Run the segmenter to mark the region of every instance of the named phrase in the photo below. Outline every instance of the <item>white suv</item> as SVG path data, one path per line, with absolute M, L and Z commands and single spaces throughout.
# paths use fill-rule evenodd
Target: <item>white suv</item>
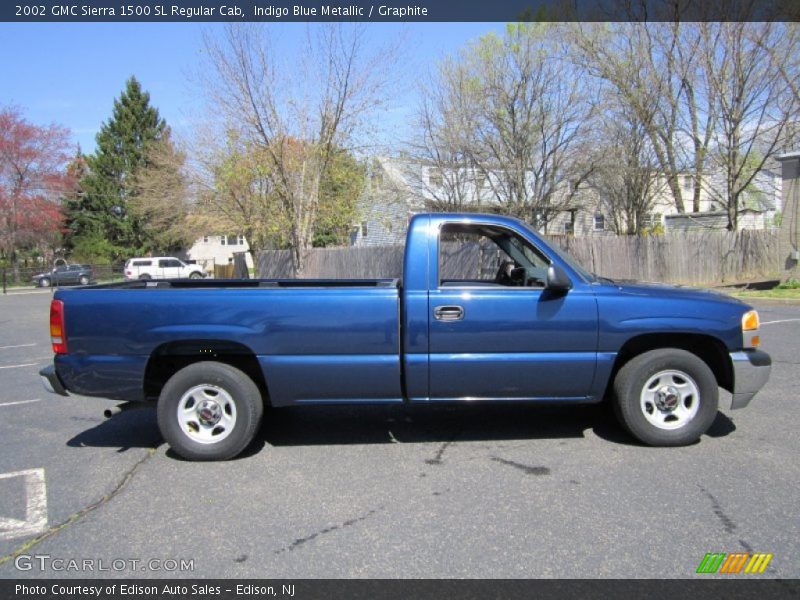
M 187 264 L 175 257 L 143 257 L 130 259 L 125 263 L 124 274 L 126 280 L 170 279 L 179 278 L 204 278 L 204 273 L 200 266 L 195 264 Z

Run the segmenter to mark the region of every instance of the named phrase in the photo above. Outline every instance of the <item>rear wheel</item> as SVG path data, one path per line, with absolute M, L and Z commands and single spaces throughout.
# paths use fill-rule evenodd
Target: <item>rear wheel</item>
M 676 348 L 666 348 L 649 351 L 633 358 L 620 369 L 614 381 L 614 401 L 618 418 L 630 433 L 645 444 L 656 446 L 680 446 L 695 442 L 711 425 L 716 417 L 718 405 L 718 387 L 715 376 L 706 363 L 694 354 Z
M 138 279 L 141 280 L 150 280 L 151 278 L 151 276 L 150 275 L 145 273 L 146 274 L 143 274 L 139 275 Z
M 241 453 L 252 441 L 259 427 L 263 413 L 263 403 L 259 389 L 248 375 L 227 364 L 208 361 L 192 364 L 182 369 L 172 376 L 162 390 L 158 404 L 158 424 L 163 436 L 175 452 L 186 459 L 206 461 L 231 459 Z

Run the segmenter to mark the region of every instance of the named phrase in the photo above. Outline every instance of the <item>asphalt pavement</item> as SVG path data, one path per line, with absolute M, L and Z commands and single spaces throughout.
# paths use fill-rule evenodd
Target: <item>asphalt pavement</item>
M 324 407 L 269 410 L 257 442 L 239 459 L 222 463 L 192 463 L 180 459 L 162 443 L 152 408 L 129 411 L 106 420 L 101 412 L 115 403 L 99 399 L 47 394 L 39 382 L 38 370 L 52 359 L 47 324 L 49 291 L 0 296 L 0 577 L 128 577 L 387 578 L 692 577 L 706 552 L 772 552 L 764 577 L 800 577 L 800 437 L 797 433 L 800 411 L 796 390 L 800 360 L 800 305 L 757 303 L 763 322 L 762 345 L 774 360 L 771 381 L 745 410 L 728 411 L 729 394 L 722 392 L 720 412 L 711 430 L 694 446 L 672 449 L 643 448 L 622 431 L 605 406 Z

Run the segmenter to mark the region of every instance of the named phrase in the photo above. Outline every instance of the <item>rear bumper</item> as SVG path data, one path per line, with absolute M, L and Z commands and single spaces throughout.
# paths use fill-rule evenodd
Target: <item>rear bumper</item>
M 730 354 L 734 377 L 732 394 L 731 409 L 744 408 L 757 392 L 763 388 L 770 376 L 772 362 L 770 356 L 764 352 L 756 350 L 734 352 Z
M 68 396 L 67 392 L 56 373 L 54 365 L 48 365 L 39 372 L 42 379 L 42 384 L 48 392 L 58 394 L 64 396 Z

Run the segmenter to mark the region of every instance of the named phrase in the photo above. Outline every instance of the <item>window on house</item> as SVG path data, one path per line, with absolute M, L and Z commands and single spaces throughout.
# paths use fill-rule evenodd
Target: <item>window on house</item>
M 232 245 L 230 246 L 238 245 L 238 237 L 240 236 L 232 235 L 228 235 L 227 238 L 227 245 Z
M 243 235 L 239 235 L 238 238 L 238 243 L 239 245 L 243 245 L 245 244 L 244 237 Z
M 683 182 L 684 188 L 688 191 L 692 191 L 694 188 L 694 177 L 690 175 L 685 175 L 683 178 Z
M 476 190 L 479 191 L 483 190 L 486 182 L 486 176 L 482 173 L 477 173 L 474 178 L 474 182 Z
M 220 245 L 226 245 L 226 236 L 220 236 Z
M 600 213 L 595 213 L 593 221 L 595 231 L 605 231 L 605 219 L 604 215 Z
M 661 224 L 661 213 L 650 213 L 642 217 L 641 227 L 647 229 L 651 229 Z
M 574 233 L 574 224 L 570 221 L 568 221 L 564 223 L 564 233 L 570 235 Z
M 361 224 L 361 231 L 362 237 L 367 237 L 368 233 L 367 221 L 362 221 Z
M 430 185 L 436 187 L 442 187 L 444 182 L 443 177 L 441 170 L 437 169 L 430 169 L 428 176 L 428 180 Z
M 203 243 L 208 243 L 209 241 L 209 236 L 203 236 Z

